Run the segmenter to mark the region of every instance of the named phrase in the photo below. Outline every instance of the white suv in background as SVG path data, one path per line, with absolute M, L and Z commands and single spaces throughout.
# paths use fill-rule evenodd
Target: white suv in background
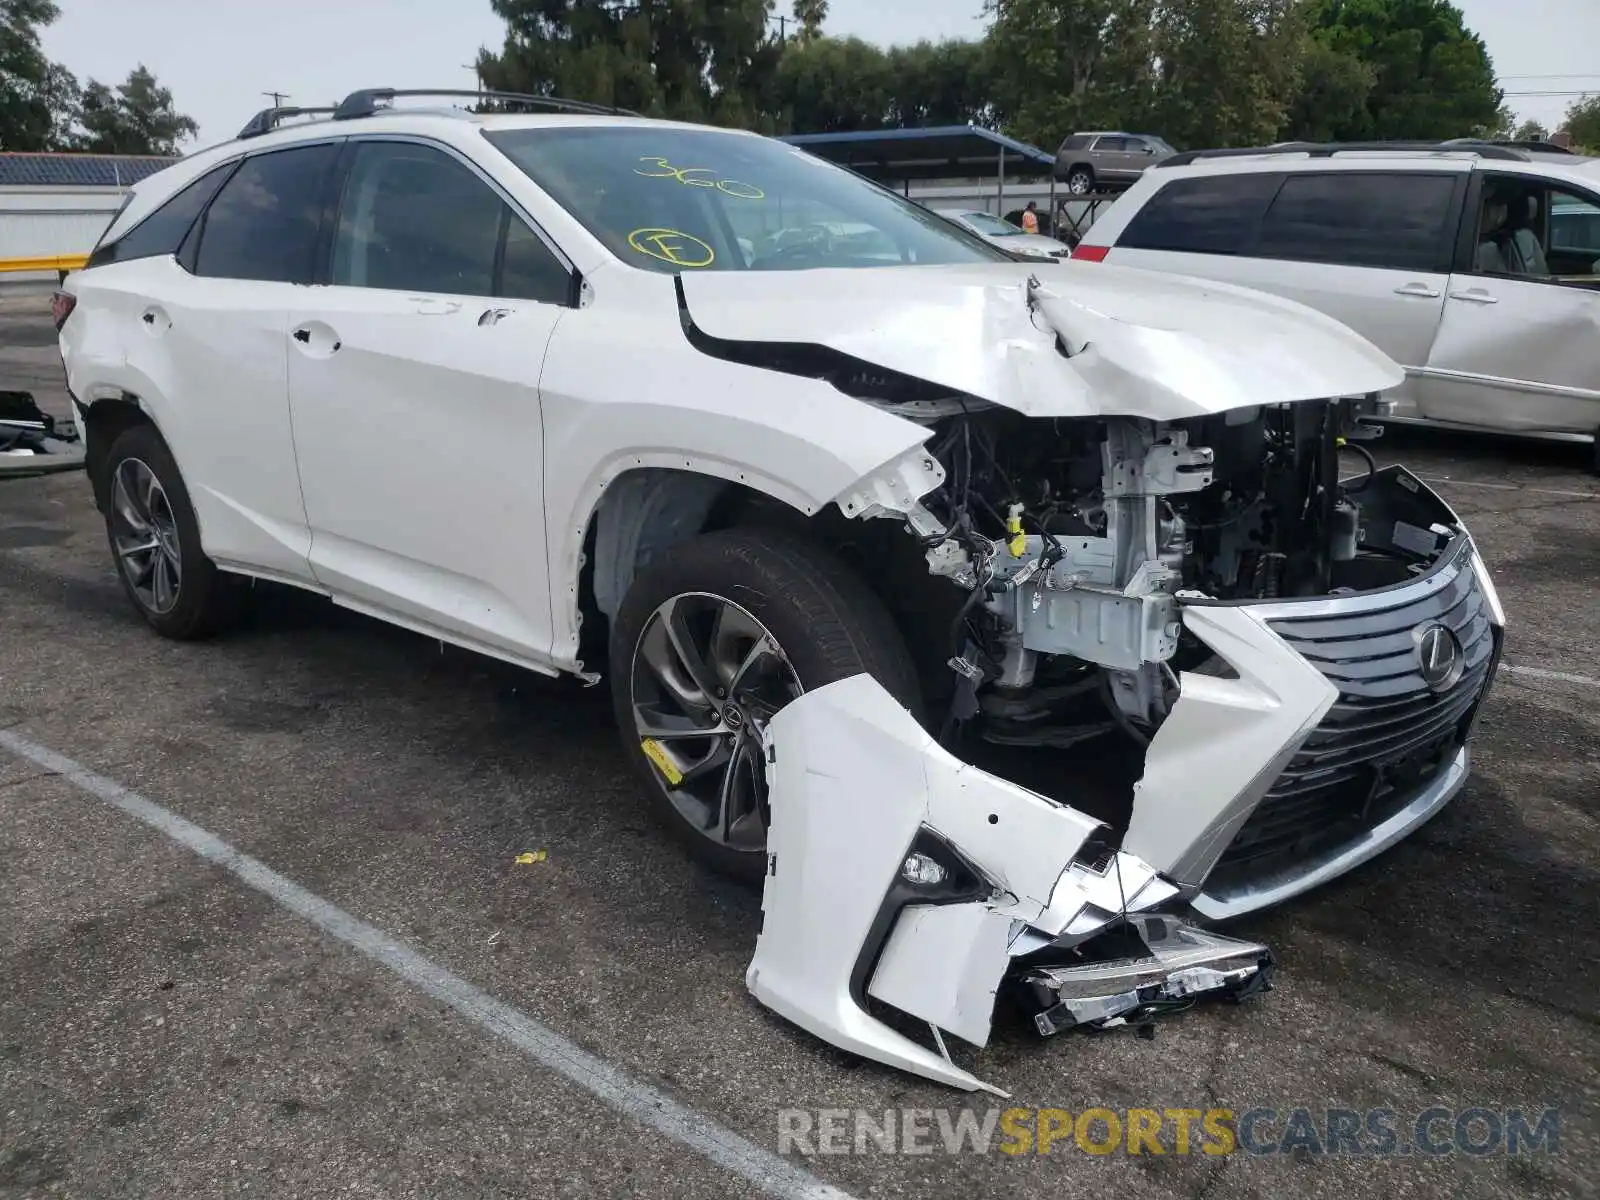
M 1593 437 L 1600 424 L 1600 160 L 1489 143 L 1381 144 L 1302 146 L 1183 153 L 1156 165 L 1098 218 L 1074 252 L 1075 259 L 1147 268 L 1261 288 L 1315 307 L 1362 333 L 1407 369 L 1407 383 L 1394 394 L 1394 419 L 1532 435 Z

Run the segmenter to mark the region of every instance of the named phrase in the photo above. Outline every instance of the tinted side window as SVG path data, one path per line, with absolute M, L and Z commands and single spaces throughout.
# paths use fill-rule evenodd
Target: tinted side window
M 231 162 L 203 174 L 180 190 L 114 242 L 98 246 L 86 264 L 90 267 L 142 258 L 174 254 L 202 210 L 237 165 Z
M 1290 175 L 1265 216 L 1253 255 L 1268 258 L 1440 273 L 1448 271 L 1456 176 L 1442 173 L 1397 174 L 1366 172 Z
M 572 280 L 570 273 L 529 226 L 514 214 L 508 214 L 502 251 L 500 278 L 494 294 L 503 298 L 524 299 L 559 304 L 568 302 Z
M 311 279 L 329 175 L 339 150 L 336 145 L 324 144 L 263 153 L 246 159 L 219 193 L 203 219 L 196 263 L 196 274 L 207 277 L 302 283 Z
M 488 296 L 493 294 L 497 252 L 506 205 L 483 181 L 444 152 L 408 143 L 370 143 L 358 146 L 345 187 L 335 239 L 331 282 L 336 285 Z
M 1062 150 L 1081 149 L 1087 146 L 1092 139 L 1084 135 L 1075 134 L 1067 137 L 1063 142 L 1060 148 Z
M 358 145 L 345 186 L 333 245 L 332 285 L 523 299 L 562 304 L 569 300 L 571 273 L 531 228 L 485 182 L 451 156 L 439 150 L 417 144 L 376 142 Z
M 1135 216 L 1117 242 L 1125 248 L 1213 254 L 1235 254 L 1252 234 L 1283 178 L 1279 174 L 1249 173 L 1174 180 L 1159 190 Z
M 1097 140 L 1094 149 L 1098 151 L 1107 151 L 1120 152 L 1129 149 L 1129 139 L 1122 137 L 1102 137 Z

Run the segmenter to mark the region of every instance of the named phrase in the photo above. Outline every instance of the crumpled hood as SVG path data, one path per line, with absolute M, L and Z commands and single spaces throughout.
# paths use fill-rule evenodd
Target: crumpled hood
M 815 344 L 1037 417 L 1122 416 L 1169 422 L 1253 405 L 1368 394 L 1393 388 L 1404 380 L 1404 370 L 1370 342 L 1339 322 L 1296 302 L 1231 285 L 1139 269 L 1067 261 L 1054 264 L 1015 263 L 766 272 L 687 272 L 680 278 L 689 314 L 700 331 L 720 340 Z

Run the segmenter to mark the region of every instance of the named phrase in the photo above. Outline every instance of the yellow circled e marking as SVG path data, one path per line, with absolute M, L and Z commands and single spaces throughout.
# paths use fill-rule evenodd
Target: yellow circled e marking
M 629 233 L 628 244 L 636 251 L 680 267 L 697 268 L 708 266 L 715 261 L 715 253 L 711 246 L 697 238 L 677 230 L 661 228 L 642 228 Z

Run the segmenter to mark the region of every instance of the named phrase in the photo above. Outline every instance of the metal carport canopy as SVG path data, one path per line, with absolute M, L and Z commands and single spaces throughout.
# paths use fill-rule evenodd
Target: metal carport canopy
M 847 167 L 884 184 L 900 184 L 908 191 L 910 182 L 950 178 L 969 178 L 992 174 L 996 179 L 1002 206 L 1005 178 L 1030 178 L 1052 174 L 1055 158 L 1041 149 L 987 129 L 970 125 L 791 135 L 781 139 L 819 157 Z

